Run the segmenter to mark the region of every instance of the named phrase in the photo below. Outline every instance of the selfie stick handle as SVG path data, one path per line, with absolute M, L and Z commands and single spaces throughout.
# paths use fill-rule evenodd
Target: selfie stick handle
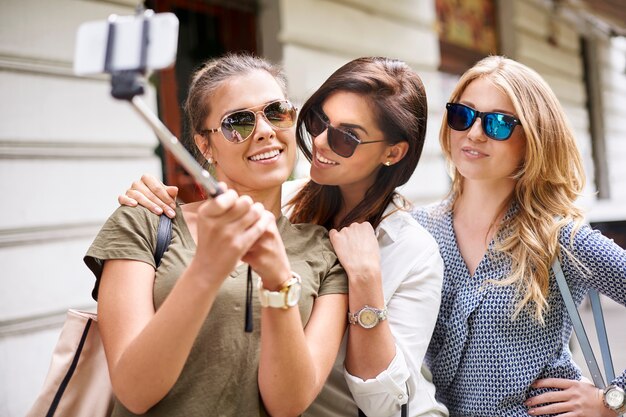
M 136 96 L 129 101 L 142 118 L 152 127 L 163 147 L 172 153 L 177 160 L 190 175 L 209 193 L 212 198 L 222 193 L 222 189 L 212 175 L 199 164 L 184 147 L 180 142 L 152 112 L 151 110 L 140 97 Z

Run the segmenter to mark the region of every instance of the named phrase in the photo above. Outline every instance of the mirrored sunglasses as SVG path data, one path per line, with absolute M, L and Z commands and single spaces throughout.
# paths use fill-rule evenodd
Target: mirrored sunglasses
M 494 112 L 480 112 L 468 106 L 458 103 L 446 103 L 447 113 L 447 123 L 450 128 L 457 131 L 464 131 L 470 128 L 474 123 L 476 119 L 480 117 L 483 131 L 489 138 L 499 141 L 503 141 L 510 138 L 515 127 L 522 124 L 518 119 L 510 115 Z
M 207 129 L 199 133 L 206 135 L 209 133 L 215 133 L 219 131 L 227 141 L 234 143 L 242 143 L 251 137 L 255 129 L 257 121 L 257 115 L 261 112 L 269 124 L 276 129 L 286 129 L 294 126 L 297 116 L 297 109 L 287 100 L 278 100 L 264 105 L 260 110 L 254 111 L 257 107 L 241 110 L 225 115 L 222 120 L 219 128 Z

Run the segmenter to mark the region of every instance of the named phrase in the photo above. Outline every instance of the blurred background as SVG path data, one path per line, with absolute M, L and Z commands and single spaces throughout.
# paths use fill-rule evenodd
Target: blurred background
M 289 95 L 299 106 L 330 73 L 349 60 L 364 55 L 382 55 L 402 59 L 419 72 L 427 89 L 430 114 L 426 147 L 416 174 L 401 191 L 418 205 L 435 201 L 445 195 L 449 185 L 437 137 L 446 99 L 460 74 L 483 56 L 495 53 L 506 55 L 534 68 L 548 81 L 565 107 L 584 157 L 588 183 L 580 203 L 587 211 L 587 220 L 626 248 L 626 0 L 157 0 L 144 2 L 147 8 L 175 13 L 181 22 L 176 67 L 153 74 L 146 100 L 178 137 L 184 134 L 180 104 L 185 94 L 190 73 L 205 59 L 229 51 L 249 50 L 284 65 L 289 81 Z M 197 190 L 187 174 L 158 147 L 154 135 L 127 104 L 110 99 L 107 76 L 76 77 L 72 70 L 76 29 L 84 21 L 105 19 L 111 14 L 133 14 L 138 2 L 129 0 L 0 0 L 0 310 L 0 417 L 23 416 L 41 387 L 67 308 L 95 309 L 90 293 L 94 279 L 81 260 L 98 229 L 117 206 L 116 197 L 143 173 L 150 173 L 180 187 L 182 199 L 197 199 Z M 625 308 L 603 299 L 616 369 L 626 369 Z M 309 169 L 302 157 L 294 176 L 305 176 Z M 586 322 L 591 325 L 587 304 L 580 308 Z M 573 347 L 578 363 L 584 364 L 574 341 Z

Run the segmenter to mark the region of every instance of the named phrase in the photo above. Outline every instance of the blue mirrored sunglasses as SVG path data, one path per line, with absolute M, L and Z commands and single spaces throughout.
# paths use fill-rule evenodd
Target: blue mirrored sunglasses
M 494 112 L 481 112 L 460 103 L 446 103 L 447 113 L 447 123 L 450 128 L 457 131 L 464 131 L 470 128 L 478 117 L 480 117 L 484 133 L 490 138 L 499 141 L 503 141 L 509 139 L 512 134 L 515 126 L 522 124 L 518 119 L 510 115 Z

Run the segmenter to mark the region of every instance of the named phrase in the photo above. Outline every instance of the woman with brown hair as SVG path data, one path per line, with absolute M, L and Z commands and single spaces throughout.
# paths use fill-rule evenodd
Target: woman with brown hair
M 296 151 L 293 129 L 297 111 L 286 98 L 284 78 L 279 70 L 262 59 L 245 55 L 228 55 L 208 62 L 194 74 L 186 106 L 192 132 L 187 144 L 190 150 L 198 149 L 200 158 L 212 163 L 225 191 L 215 198 L 175 207 L 171 243 L 157 266 L 154 260 L 158 218 L 143 208 L 121 207 L 108 219 L 84 258 L 98 279 L 98 319 L 115 398 L 114 417 L 137 415 L 158 416 L 293 416 L 301 414 L 317 395 L 330 371 L 346 327 L 347 281 L 323 227 L 312 225 L 292 225 L 281 213 L 281 187 L 293 169 Z M 248 265 L 253 269 L 258 287 L 253 288 Z
M 359 407 L 367 416 L 398 416 L 407 405 L 409 416 L 446 416 L 446 408 L 436 401 L 430 374 L 422 364 L 438 312 L 442 274 L 442 261 L 435 241 L 409 214 L 410 204 L 395 191 L 411 177 L 420 157 L 426 133 L 427 107 L 425 91 L 420 78 L 406 63 L 388 58 L 375 57 L 354 59 L 333 73 L 302 107 L 296 132 L 298 146 L 311 162 L 311 180 L 289 182 L 285 186 L 296 190 L 286 207 L 292 221 L 319 224 L 329 229 L 333 246 L 349 277 L 349 313 L 347 319 L 349 332 L 333 369 L 320 394 L 304 416 L 357 416 Z M 152 177 L 144 176 L 143 181 L 135 183 L 125 196 L 120 196 L 119 203 L 131 205 L 141 204 L 151 208 L 157 204 L 164 211 L 173 200 L 176 188 L 166 188 Z

